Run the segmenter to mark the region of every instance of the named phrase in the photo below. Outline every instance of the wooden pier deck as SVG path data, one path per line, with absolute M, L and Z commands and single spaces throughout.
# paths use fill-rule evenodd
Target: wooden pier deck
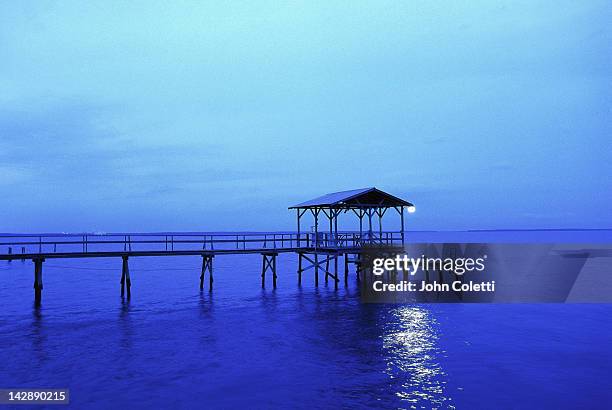
M 0 234 L 0 260 L 11 260 L 45 258 L 73 258 L 139 256 L 170 256 L 212 254 L 238 254 L 274 252 L 281 253 L 286 252 L 323 253 L 337 251 L 341 252 L 358 251 L 365 245 L 381 244 L 386 245 L 401 243 L 403 238 L 401 232 L 389 232 L 380 233 L 358 232 L 341 232 L 337 234 L 321 233 L 272 232 L 236 233 L 109 233 L 59 234 Z
M 377 246 L 401 245 L 404 238 L 403 232 L 374 232 L 303 233 L 289 232 L 189 233 L 164 232 L 158 233 L 11 234 L 0 235 L 0 261 L 32 260 L 34 264 L 34 279 L 35 301 L 40 304 L 43 289 L 42 270 L 44 261 L 48 259 L 79 258 L 122 258 L 121 279 L 121 295 L 131 298 L 131 279 L 129 273 L 129 258 L 136 257 L 171 256 L 201 256 L 200 289 L 204 289 L 205 276 L 209 278 L 209 289 L 213 289 L 213 258 L 220 255 L 253 254 L 262 254 L 262 287 L 265 287 L 266 272 L 272 274 L 272 286 L 276 288 L 277 272 L 276 257 L 283 253 L 298 253 L 298 282 L 301 283 L 303 273 L 313 268 L 315 285 L 319 284 L 319 271 L 324 271 L 326 284 L 332 278 L 337 289 L 339 281 L 338 259 L 343 256 L 345 282 L 348 276 L 349 264 L 359 264 L 359 255 L 365 246 Z

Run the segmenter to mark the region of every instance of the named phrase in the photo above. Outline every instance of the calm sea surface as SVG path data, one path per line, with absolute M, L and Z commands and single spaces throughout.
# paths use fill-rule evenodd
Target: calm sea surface
M 280 255 L 278 289 L 260 289 L 261 259 L 256 255 L 215 257 L 215 292 L 199 291 L 200 257 L 131 258 L 132 300 L 128 303 L 119 297 L 121 259 L 48 260 L 44 265 L 43 306 L 33 307 L 33 267 L 31 261 L 0 262 L 0 388 L 25 387 L 70 388 L 71 407 L 78 408 L 360 408 L 603 408 L 612 406 L 612 305 L 565 304 L 515 305 L 368 305 L 360 303 L 353 273 L 347 287 L 313 286 L 312 271 L 305 273 L 302 287 L 298 287 L 296 277 L 297 258 L 293 255 Z

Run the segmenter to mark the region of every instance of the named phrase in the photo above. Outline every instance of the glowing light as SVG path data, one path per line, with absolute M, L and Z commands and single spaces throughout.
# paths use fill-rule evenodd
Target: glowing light
M 416 211 L 416 207 L 414 206 L 409 206 L 407 209 L 408 212 L 410 213 L 414 213 Z

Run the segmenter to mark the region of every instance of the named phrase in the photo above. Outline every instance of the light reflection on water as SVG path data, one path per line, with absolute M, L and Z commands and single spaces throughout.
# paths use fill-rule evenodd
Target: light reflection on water
M 406 402 L 408 408 L 455 408 L 451 403 L 452 399 L 446 392 L 447 376 L 440 363 L 440 359 L 445 353 L 438 345 L 437 323 L 435 318 L 427 308 L 410 306 L 399 306 L 389 310 L 389 317 L 384 319 L 383 342 L 383 349 L 387 365 L 386 372 L 393 381 L 392 385 L 396 388 L 395 394 L 401 400 Z

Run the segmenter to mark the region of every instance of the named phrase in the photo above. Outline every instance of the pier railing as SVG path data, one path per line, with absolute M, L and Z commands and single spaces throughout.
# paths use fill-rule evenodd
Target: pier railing
M 94 233 L 72 234 L 0 234 L 0 256 L 10 256 L 39 254 L 68 253 L 88 254 L 86 253 L 124 252 L 128 253 L 137 251 L 154 252 L 200 251 L 213 251 L 217 250 L 230 251 L 254 251 L 271 250 L 322 249 L 358 248 L 370 244 L 383 244 L 387 245 L 400 244 L 404 241 L 401 232 L 394 231 L 378 232 L 348 232 L 326 233 L 267 232 L 231 233 Z

